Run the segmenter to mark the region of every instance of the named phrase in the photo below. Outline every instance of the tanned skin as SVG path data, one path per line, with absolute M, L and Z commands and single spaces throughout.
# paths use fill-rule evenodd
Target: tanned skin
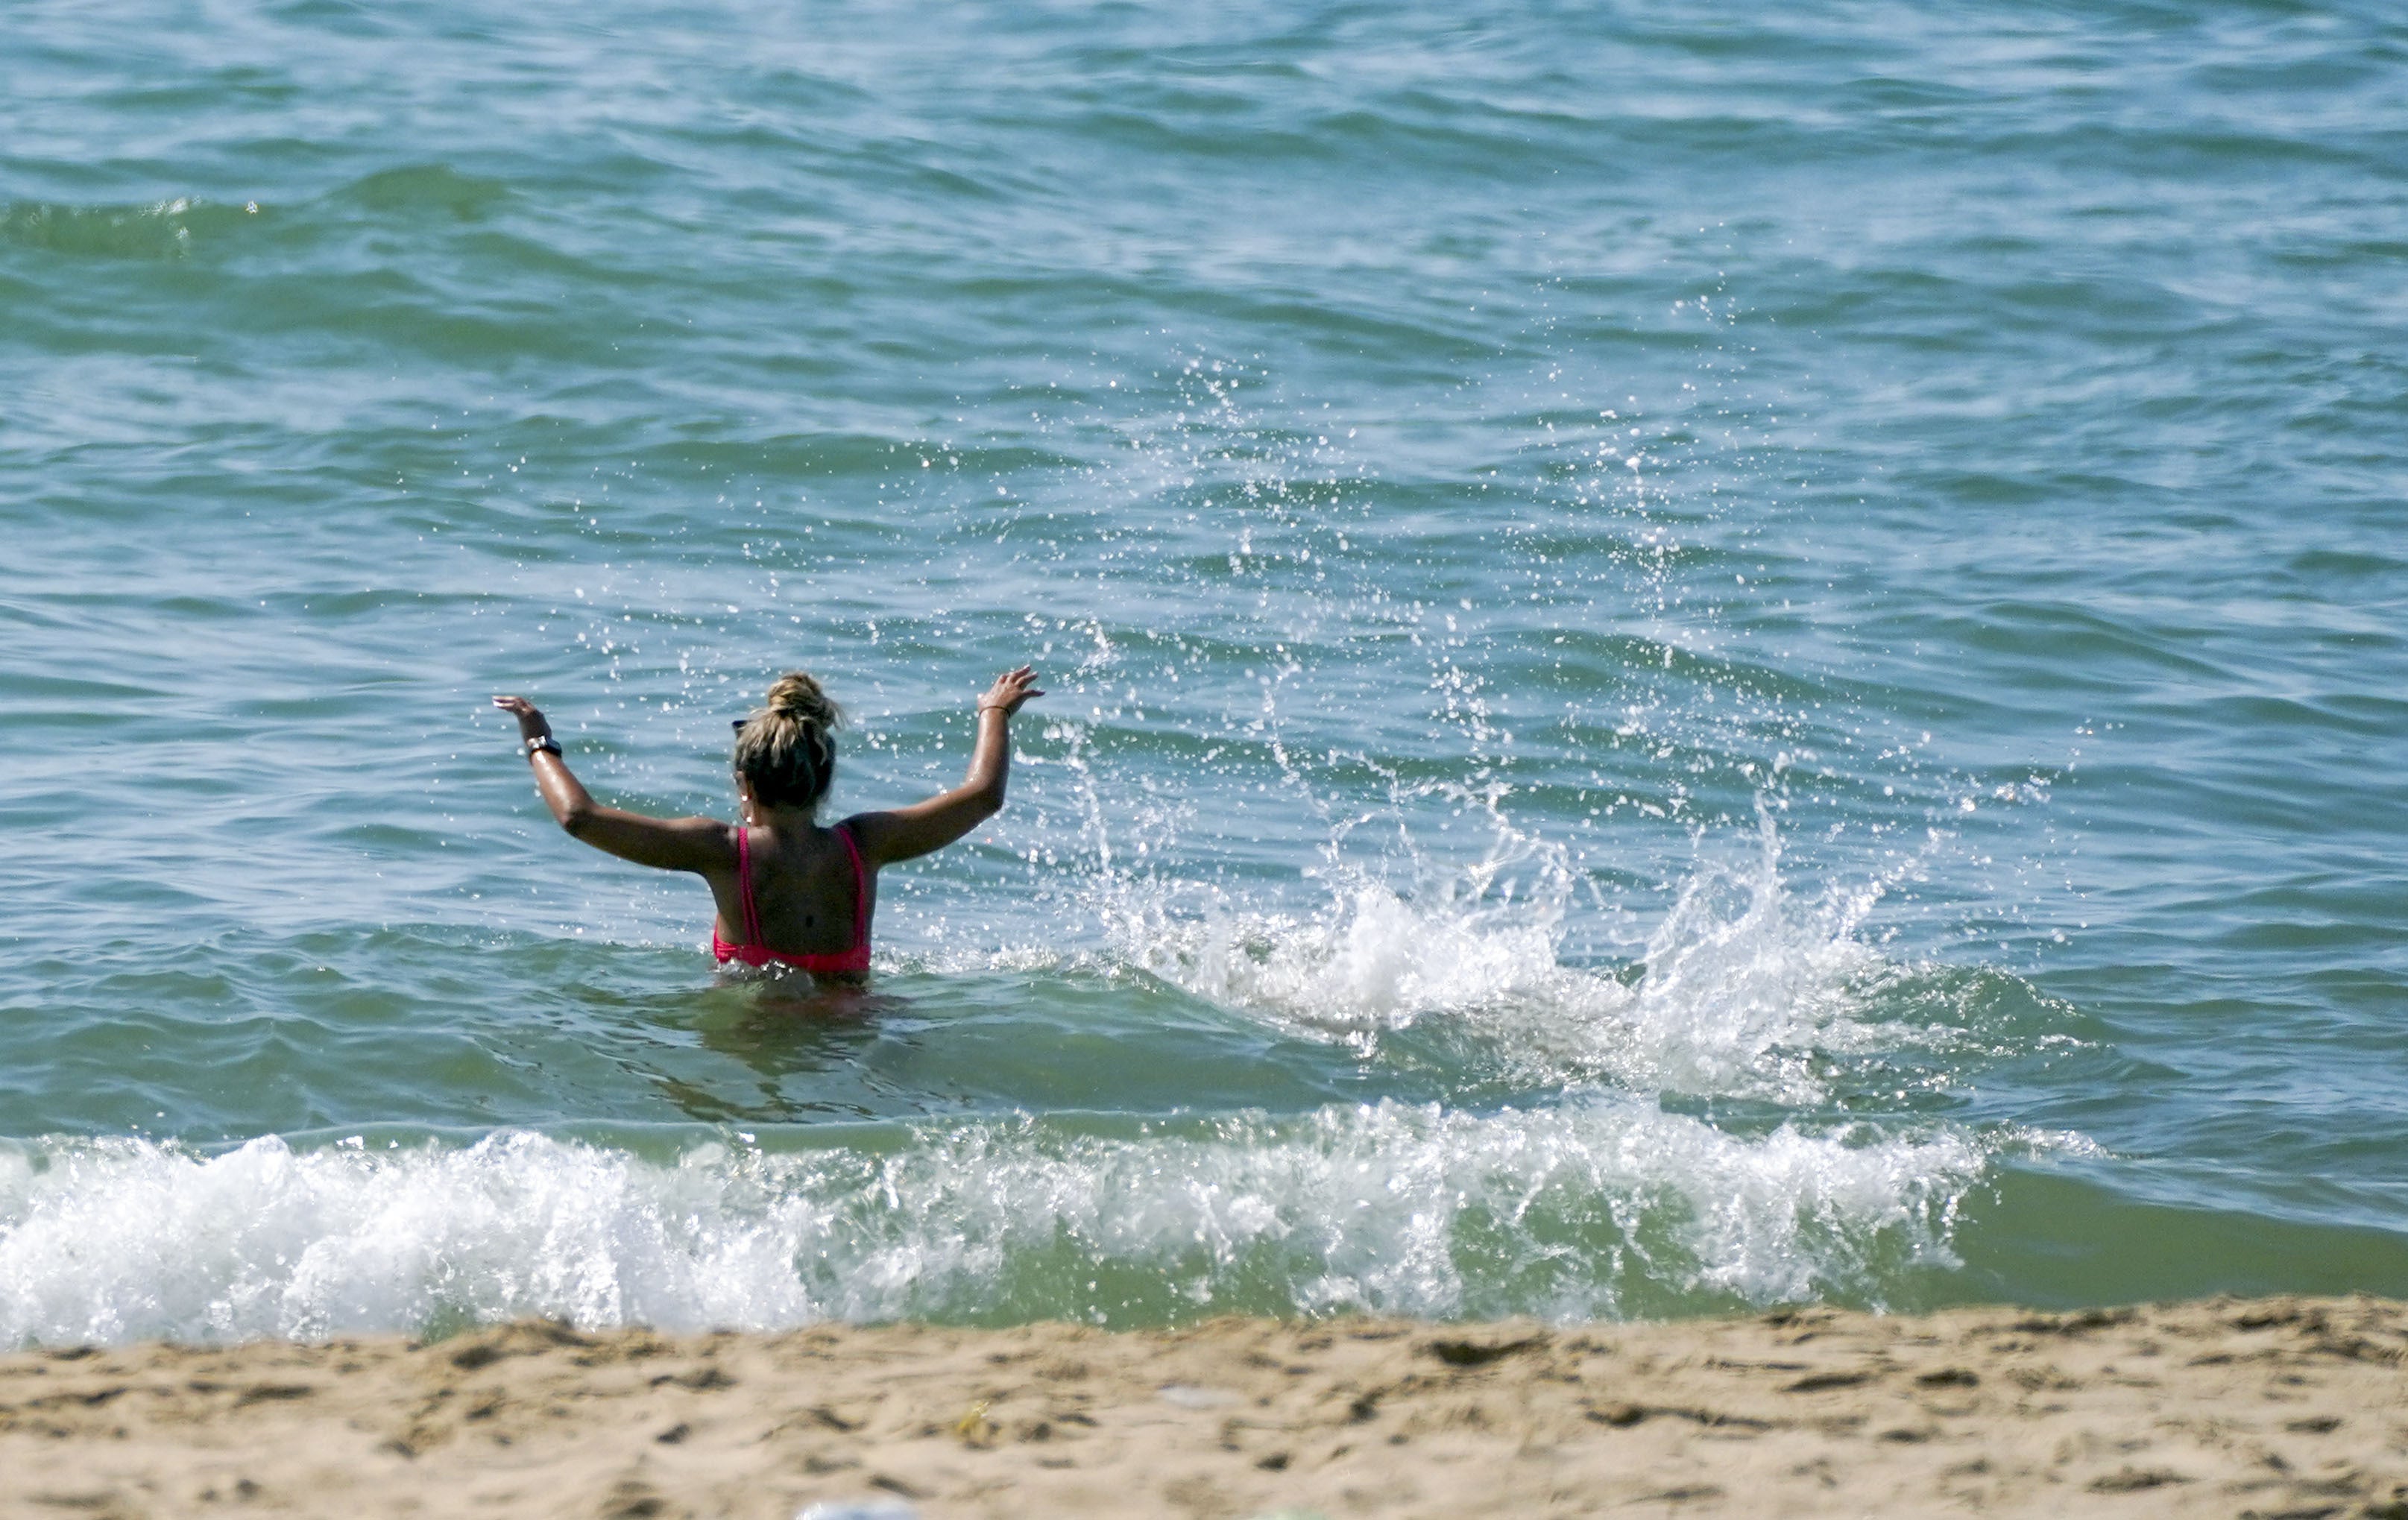
M 852 945 L 854 886 L 847 855 L 833 828 L 819 825 L 812 808 L 759 805 L 740 774 L 735 784 L 743 823 L 770 836 L 752 840 L 752 869 L 764 938 L 770 948 L 791 954 L 839 953 Z M 657 818 L 597 804 L 558 753 L 538 750 L 530 756 L 538 789 L 557 822 L 569 835 L 611 854 L 650 868 L 697 873 L 710 885 L 718 911 L 715 932 L 732 943 L 739 939 L 743 922 L 735 829 L 710 817 Z M 878 868 L 934 852 L 963 837 L 1003 807 L 1009 768 L 1009 721 L 1026 700 L 1045 694 L 1034 687 L 1033 667 L 1025 666 L 1000 675 L 978 703 L 978 732 L 970 766 L 963 784 L 905 808 L 861 812 L 845 819 L 862 856 L 865 932 L 875 903 Z M 523 696 L 496 695 L 493 705 L 517 717 L 523 743 L 552 733 L 544 714 Z

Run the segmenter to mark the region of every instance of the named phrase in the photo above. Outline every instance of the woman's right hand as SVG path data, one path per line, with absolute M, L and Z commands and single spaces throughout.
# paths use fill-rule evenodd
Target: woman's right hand
M 977 705 L 981 712 L 993 709 L 1001 711 L 1007 718 L 1014 714 L 1027 699 L 1045 695 L 1043 691 L 1034 688 L 1033 666 L 1025 666 L 998 676 Z
M 492 699 L 494 706 L 515 716 L 520 725 L 522 742 L 551 735 L 551 726 L 543 713 L 523 696 L 517 695 L 494 695 Z

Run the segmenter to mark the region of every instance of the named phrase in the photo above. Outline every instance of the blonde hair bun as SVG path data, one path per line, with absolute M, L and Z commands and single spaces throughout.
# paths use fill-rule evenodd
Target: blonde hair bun
M 814 809 L 832 784 L 836 759 L 834 731 L 842 723 L 842 712 L 813 676 L 804 671 L 788 671 L 769 686 L 764 709 L 753 713 L 735 737 L 735 767 L 746 781 L 755 800 L 767 806 L 792 805 Z

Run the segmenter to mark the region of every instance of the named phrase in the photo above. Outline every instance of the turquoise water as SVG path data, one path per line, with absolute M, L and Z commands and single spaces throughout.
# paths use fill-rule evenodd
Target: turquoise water
M 520 1312 L 692 1326 L 889 1317 L 1153 1325 L 1222 1312 L 1662 1316 L 1771 1303 L 2102 1302 L 2237 1289 L 2408 1291 L 2408 23 L 2374 4 L 1223 7 L 592 5 L 557 17 L 484 3 L 50 4 L 9 8 L 0 90 L 0 1342 L 442 1328 Z M 703 891 L 602 858 L 551 827 L 488 693 L 533 695 L 598 794 L 652 811 L 727 813 L 726 728 L 782 667 L 811 667 L 851 710 L 837 809 L 894 805 L 959 775 L 975 692 L 1028 658 L 1052 690 L 1019 724 L 1012 805 L 969 843 L 883 879 L 874 1007 L 837 1020 L 712 974 Z

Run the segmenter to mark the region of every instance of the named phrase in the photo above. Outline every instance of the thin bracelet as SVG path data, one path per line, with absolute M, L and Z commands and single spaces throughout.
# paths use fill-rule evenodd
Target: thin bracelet
M 991 710 L 1005 712 L 1008 717 L 1010 703 L 986 703 L 982 702 L 977 705 L 977 710 L 981 712 Z

